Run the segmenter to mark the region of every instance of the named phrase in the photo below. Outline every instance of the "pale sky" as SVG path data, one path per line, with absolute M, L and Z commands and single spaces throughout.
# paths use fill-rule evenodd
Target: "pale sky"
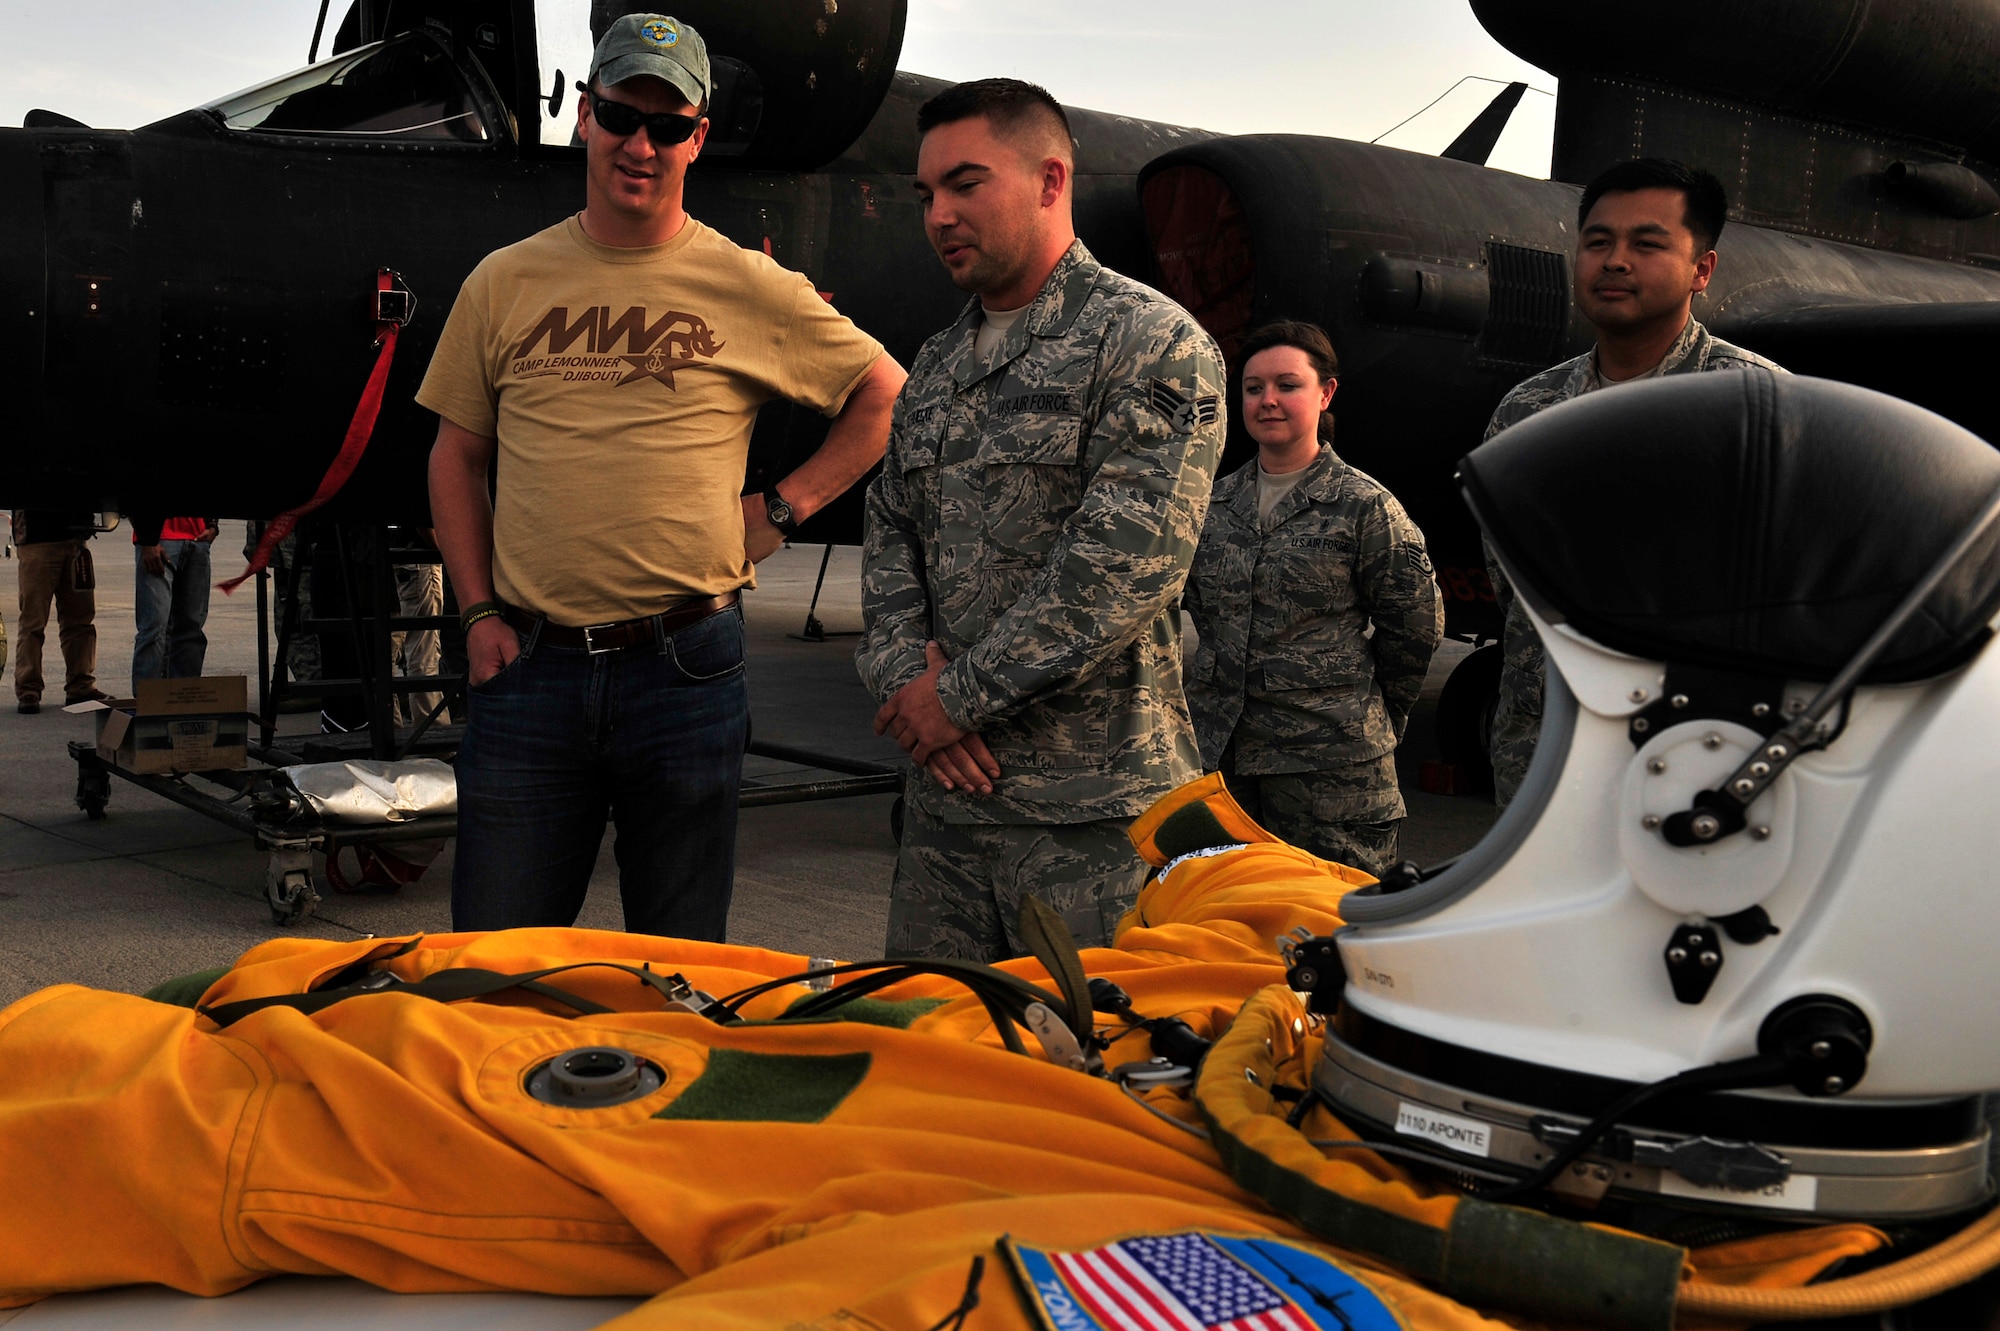
M 1227 132 L 1297 132 L 1372 140 L 1468 75 L 1523 81 L 1551 93 L 1556 82 L 1491 41 L 1461 0 L 1238 0 L 1229 6 L 1180 0 L 959 0 L 912 0 L 901 68 L 950 80 L 1008 74 L 1042 83 L 1066 104 Z M 0 7 L 0 124 L 18 126 L 29 107 L 46 107 L 103 128 L 130 128 L 217 98 L 304 64 L 318 0 L 170 0 L 115 10 L 115 41 L 101 29 L 113 10 L 9 0 Z M 1490 164 L 1536 177 L 1548 173 L 1554 98 L 1530 92 L 1505 131 Z M 1468 83 L 1382 142 L 1414 151 L 1437 152 L 1500 90 L 1492 83 Z M 334 0 L 327 27 L 336 27 L 347 0 Z

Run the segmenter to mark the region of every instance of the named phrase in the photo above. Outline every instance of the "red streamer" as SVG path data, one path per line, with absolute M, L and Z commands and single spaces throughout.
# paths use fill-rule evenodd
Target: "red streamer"
M 378 357 L 365 386 L 340 449 L 308 501 L 277 516 L 266 527 L 244 573 L 217 585 L 226 595 L 267 567 L 272 551 L 295 528 L 300 519 L 330 501 L 347 482 L 365 452 L 378 417 L 401 325 L 393 321 L 378 321 Z M 386 269 L 378 273 L 377 292 L 390 290 L 395 275 Z

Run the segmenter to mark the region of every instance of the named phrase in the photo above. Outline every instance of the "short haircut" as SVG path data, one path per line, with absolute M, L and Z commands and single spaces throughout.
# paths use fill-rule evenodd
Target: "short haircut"
M 1261 325 L 1246 337 L 1240 348 L 1238 364 L 1245 368 L 1255 354 L 1276 347 L 1293 347 L 1304 353 L 1321 386 L 1337 380 L 1339 369 L 1337 356 L 1327 335 L 1319 326 L 1301 321 L 1279 321 Z M 1334 420 L 1331 410 L 1321 411 L 1317 427 L 1317 436 L 1321 442 L 1330 445 L 1334 438 Z
M 1697 256 L 1714 249 L 1726 220 L 1728 202 L 1726 190 L 1711 172 L 1669 159 L 1641 158 L 1621 162 L 1600 173 L 1587 184 L 1579 204 L 1578 219 L 1579 231 L 1598 200 L 1606 194 L 1662 188 L 1680 191 L 1684 200 L 1684 224 L 1692 232 Z
M 999 135 L 1016 141 L 1039 137 L 1040 156 L 1054 155 L 1073 165 L 1073 139 L 1067 115 L 1061 105 L 1043 86 L 1012 78 L 988 78 L 956 84 L 924 102 L 917 112 L 917 130 L 920 138 L 942 125 L 984 115 Z

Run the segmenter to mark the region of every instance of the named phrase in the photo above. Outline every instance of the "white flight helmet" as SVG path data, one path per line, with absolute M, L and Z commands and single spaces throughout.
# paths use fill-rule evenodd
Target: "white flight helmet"
M 1991 1192 L 1982 1101 L 2000 1075 L 2000 650 L 1988 646 L 2000 597 L 2000 454 L 1964 429 L 1901 401 L 1846 385 L 1755 370 L 1663 379 L 1579 398 L 1518 424 L 1464 459 L 1459 482 L 1547 649 L 1546 700 L 1538 747 L 1521 793 L 1478 847 L 1429 873 L 1406 871 L 1346 899 L 1337 950 L 1346 980 L 1315 1085 L 1355 1126 L 1521 1195 L 1544 1188 L 1635 1222 L 1659 1207 L 1777 1218 L 1915 1219 L 1969 1210 Z

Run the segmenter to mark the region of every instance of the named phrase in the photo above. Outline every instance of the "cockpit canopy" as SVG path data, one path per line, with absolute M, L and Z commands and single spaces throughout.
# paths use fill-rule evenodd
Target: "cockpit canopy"
M 487 123 L 463 76 L 446 49 L 424 33 L 406 33 L 384 41 L 370 43 L 204 106 L 230 129 L 322 137 L 484 142 L 490 137 Z
M 893 81 L 907 14 L 907 0 L 675 0 L 547 0 L 494 9 L 453 0 L 426 0 L 388 5 L 356 0 L 336 29 L 331 57 L 203 107 L 236 132 L 473 145 L 513 136 L 527 151 L 575 146 L 576 82 L 586 78 L 595 41 L 617 17 L 664 8 L 703 35 L 714 78 L 704 158 L 772 169 L 816 170 L 846 151 L 879 110 Z

